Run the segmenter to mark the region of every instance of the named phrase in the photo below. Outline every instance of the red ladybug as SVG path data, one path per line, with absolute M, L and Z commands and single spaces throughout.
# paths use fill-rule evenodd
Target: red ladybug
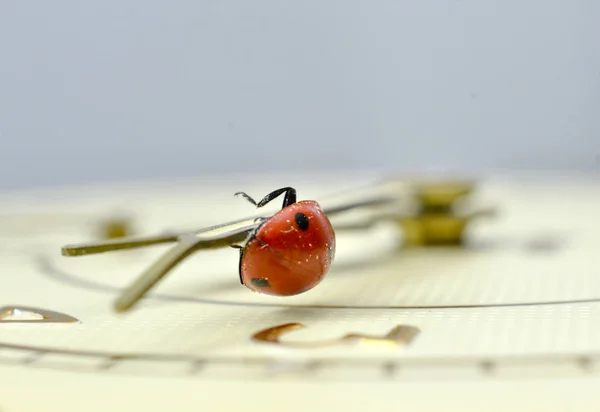
M 234 195 L 241 195 L 258 208 L 262 207 L 285 192 L 282 209 L 269 218 L 259 218 L 261 222 L 249 236 L 244 246 L 234 246 L 240 248 L 239 273 L 241 283 L 250 289 L 261 293 L 280 296 L 287 296 L 299 294 L 309 290 L 319 284 L 331 267 L 335 254 L 335 232 L 327 216 L 316 201 L 310 200 L 296 201 L 296 189 L 289 187 L 285 187 L 268 194 L 258 203 L 244 192 L 239 192 Z

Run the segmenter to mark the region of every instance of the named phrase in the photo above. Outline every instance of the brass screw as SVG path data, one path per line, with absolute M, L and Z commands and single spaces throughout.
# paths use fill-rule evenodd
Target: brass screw
M 130 236 L 132 233 L 131 223 L 129 219 L 123 218 L 112 218 L 108 219 L 101 223 L 101 237 L 104 239 L 113 239 L 125 237 Z

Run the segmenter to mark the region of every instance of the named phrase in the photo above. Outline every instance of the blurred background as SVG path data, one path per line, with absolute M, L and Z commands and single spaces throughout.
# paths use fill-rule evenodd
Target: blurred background
M 341 1 L 210 0 L 206 1 L 110 0 L 92 2 L 56 1 L 4 1 L 0 3 L 0 189 L 88 182 L 229 173 L 377 169 L 397 171 L 446 168 L 473 171 L 510 169 L 596 172 L 600 167 L 600 1 L 521 0 Z

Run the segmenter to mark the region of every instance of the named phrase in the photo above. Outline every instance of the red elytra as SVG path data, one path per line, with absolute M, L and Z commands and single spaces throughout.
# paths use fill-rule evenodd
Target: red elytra
M 286 187 L 275 191 L 267 195 L 258 204 L 244 192 L 235 193 L 242 195 L 257 207 L 263 206 L 285 192 L 282 209 L 269 218 L 265 218 L 253 232 L 240 252 L 239 273 L 241 283 L 251 290 L 265 294 L 280 296 L 296 295 L 307 291 L 317 286 L 328 272 L 333 262 L 335 254 L 335 232 L 328 218 L 317 202 L 313 200 L 296 201 L 296 189 Z

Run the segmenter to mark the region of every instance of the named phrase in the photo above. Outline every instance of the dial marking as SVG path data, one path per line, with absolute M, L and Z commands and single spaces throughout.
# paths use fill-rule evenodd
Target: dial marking
M 3 307 L 0 307 L 0 323 L 77 323 L 81 321 L 69 315 L 62 313 L 45 309 L 25 306 L 7 306 Z

